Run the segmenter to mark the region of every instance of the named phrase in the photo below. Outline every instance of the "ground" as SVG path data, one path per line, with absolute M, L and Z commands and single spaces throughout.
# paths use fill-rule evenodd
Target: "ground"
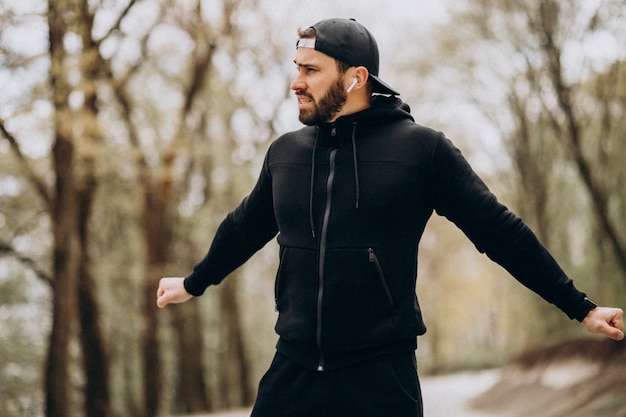
M 594 338 L 573 341 L 525 354 L 503 370 L 497 383 L 474 399 L 470 404 L 476 409 L 505 417 L 626 417 L 626 343 Z
M 426 417 L 626 417 L 626 342 L 615 342 L 605 339 L 594 338 L 571 341 L 525 354 L 503 369 L 478 372 L 468 372 L 450 375 L 421 378 Z M 242 409 L 196 417 L 249 417 L 249 409 Z

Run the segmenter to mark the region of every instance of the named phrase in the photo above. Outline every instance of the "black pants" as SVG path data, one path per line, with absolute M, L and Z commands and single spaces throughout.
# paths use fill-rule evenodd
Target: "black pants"
M 279 354 L 276 355 L 269 369 L 260 382 L 258 395 L 251 417 L 422 417 L 423 413 L 422 401 L 417 372 L 415 354 L 412 352 L 379 357 L 349 367 L 323 372 L 319 372 L 308 370 Z

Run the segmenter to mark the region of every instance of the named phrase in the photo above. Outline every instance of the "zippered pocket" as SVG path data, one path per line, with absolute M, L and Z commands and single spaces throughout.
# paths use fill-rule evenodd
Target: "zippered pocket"
M 285 250 L 281 246 L 279 254 L 279 263 L 274 284 L 274 292 L 275 308 L 275 312 L 279 312 L 280 311 L 279 306 L 279 298 L 278 294 L 279 290 L 279 286 L 281 279 L 281 267 L 284 261 L 284 254 Z
M 394 324 L 396 317 L 395 305 L 392 294 L 393 287 L 386 281 L 384 273 L 385 258 L 380 258 L 373 248 L 366 246 L 358 247 L 330 249 L 327 254 L 326 274 L 324 284 L 325 288 L 322 309 L 323 330 L 322 339 L 323 346 L 335 348 L 371 346 L 387 342 L 393 338 Z
M 368 261 L 374 266 L 376 271 L 376 275 L 378 278 L 384 291 L 389 304 L 393 309 L 394 305 L 394 302 L 392 294 L 386 279 L 382 268 L 374 249 L 370 247 L 368 250 Z

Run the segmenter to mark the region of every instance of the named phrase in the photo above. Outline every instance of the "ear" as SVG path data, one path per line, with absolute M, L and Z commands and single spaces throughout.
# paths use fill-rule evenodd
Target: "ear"
M 354 76 L 357 80 L 357 82 L 353 88 L 353 90 L 357 90 L 363 88 L 367 83 L 369 76 L 369 72 L 364 66 L 354 67 L 354 72 L 353 77 L 350 77 L 350 81 Z

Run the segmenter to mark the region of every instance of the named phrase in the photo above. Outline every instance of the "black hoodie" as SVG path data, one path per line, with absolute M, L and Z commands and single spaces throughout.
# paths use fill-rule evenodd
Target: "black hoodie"
M 516 279 L 558 307 L 570 317 L 582 320 L 588 311 L 583 302 L 585 294 L 579 291 L 523 221 L 501 204 L 474 172 L 456 147 L 440 133 L 415 124 L 408 107 L 397 98 L 375 97 L 371 107 L 358 113 L 339 118 L 336 122 L 286 133 L 270 145 L 256 187 L 221 223 L 209 252 L 185 280 L 185 288 L 191 295 L 201 295 L 207 286 L 217 284 L 276 235 L 280 248 L 280 262 L 275 285 L 276 308 L 279 313 L 276 325 L 279 351 L 311 369 L 326 370 L 344 366 L 375 355 L 416 349 L 416 337 L 426 331 L 415 292 L 418 244 L 433 210 L 455 223 L 481 251 L 508 270 Z

